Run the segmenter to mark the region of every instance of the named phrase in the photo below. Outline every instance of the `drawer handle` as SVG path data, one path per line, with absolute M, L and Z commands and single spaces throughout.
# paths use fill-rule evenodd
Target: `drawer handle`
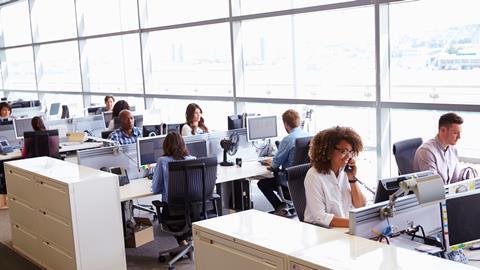
M 19 225 L 15 224 L 15 226 L 18 230 L 19 226 Z

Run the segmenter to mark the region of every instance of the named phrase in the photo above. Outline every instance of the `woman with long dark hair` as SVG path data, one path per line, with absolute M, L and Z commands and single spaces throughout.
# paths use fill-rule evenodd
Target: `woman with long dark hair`
M 208 133 L 209 131 L 205 124 L 204 125 L 204 120 L 202 116 L 202 110 L 198 104 L 194 103 L 190 103 L 187 107 L 185 115 L 186 117 L 186 122 L 183 126 L 181 132 L 182 136 L 186 136 L 199 134 Z

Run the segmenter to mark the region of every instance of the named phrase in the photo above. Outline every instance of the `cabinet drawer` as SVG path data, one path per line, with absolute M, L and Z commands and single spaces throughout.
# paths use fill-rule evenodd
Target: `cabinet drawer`
M 33 232 L 37 225 L 36 223 L 37 217 L 37 211 L 25 201 L 16 197 L 15 195 L 11 195 L 8 199 L 9 199 L 9 206 L 10 210 L 9 212 L 12 225 L 13 224 L 18 224 Z
M 33 175 L 22 171 L 13 169 L 7 165 L 5 170 L 7 189 L 8 194 L 14 195 L 27 201 L 32 205 L 34 205 L 36 196 L 35 187 L 35 183 Z
M 41 264 L 41 258 L 39 249 L 40 249 L 38 236 L 31 232 L 26 229 L 20 225 L 12 223 L 12 241 L 13 247 L 21 253 L 40 264 Z
M 285 269 L 284 257 L 278 256 L 249 247 L 245 246 L 241 244 L 224 239 L 202 232 L 201 233 L 197 232 L 195 236 L 195 270 L 221 270 L 225 269 L 234 270 L 241 270 L 245 269 L 254 270 L 264 270 Z
M 314 269 L 307 267 L 304 266 L 300 264 L 294 262 L 290 262 L 289 266 L 289 270 L 314 270 Z M 321 269 L 320 267 L 319 269 Z
M 40 210 L 38 216 L 38 232 L 41 237 L 48 240 L 74 254 L 74 247 L 73 232 L 72 228 L 71 223 L 62 219 L 55 215 L 45 211 Z
M 39 208 L 55 214 L 65 218 L 69 220 L 71 217 L 69 195 L 68 190 L 68 186 L 60 184 L 50 180 L 37 177 L 36 179 L 38 190 L 39 204 Z
M 44 239 L 40 239 L 40 250 L 42 257 L 43 262 L 43 266 L 47 269 L 57 270 L 63 270 L 76 269 L 76 265 L 74 257 L 70 254 L 64 251 L 60 248 L 54 244 Z

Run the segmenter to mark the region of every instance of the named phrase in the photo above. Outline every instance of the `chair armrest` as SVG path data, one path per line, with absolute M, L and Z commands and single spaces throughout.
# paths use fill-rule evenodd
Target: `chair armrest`
M 167 218 L 169 214 L 168 203 L 162 201 L 156 200 L 154 201 L 152 201 L 152 205 L 155 207 L 159 223 L 161 223 L 162 220 L 167 219 Z

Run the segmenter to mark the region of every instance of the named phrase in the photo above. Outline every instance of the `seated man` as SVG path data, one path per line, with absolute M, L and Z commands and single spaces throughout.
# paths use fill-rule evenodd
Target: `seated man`
M 293 161 L 293 156 L 296 138 L 305 137 L 309 135 L 300 128 L 300 115 L 294 110 L 290 109 L 282 114 L 282 118 L 285 129 L 289 135 L 284 138 L 283 139 L 278 147 L 278 150 L 275 156 L 271 159 L 267 161 L 267 164 L 271 166 L 272 169 L 277 169 L 281 168 L 284 169 L 291 166 Z M 275 214 L 282 215 L 286 214 L 286 205 L 282 204 L 274 191 L 278 190 L 280 183 L 279 179 L 271 178 L 265 178 L 258 181 L 258 186 L 264 195 L 272 205 L 275 210 Z M 287 193 L 289 191 L 282 186 Z
M 142 131 L 138 128 L 134 126 L 134 118 L 132 113 L 129 110 L 125 109 L 118 113 L 121 121 L 121 127 L 115 130 L 109 135 L 108 139 L 116 141 L 121 145 L 128 144 L 133 144 L 137 142 L 137 138 L 142 137 Z
M 459 168 L 457 151 L 455 145 L 460 138 L 461 128 L 463 121 L 461 117 L 454 113 L 448 113 L 440 116 L 438 127 L 438 133 L 436 137 L 422 144 L 416 151 L 414 161 L 414 168 L 419 171 L 429 170 L 439 175 L 443 178 L 445 184 L 453 183 L 461 180 L 459 175 L 461 169 Z

